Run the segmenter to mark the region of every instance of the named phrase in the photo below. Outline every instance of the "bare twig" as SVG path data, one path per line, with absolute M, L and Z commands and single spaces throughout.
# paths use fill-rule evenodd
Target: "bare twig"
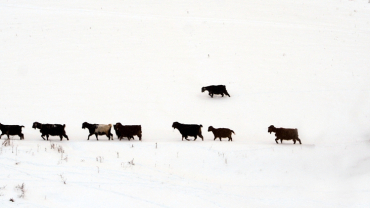
M 10 139 L 7 139 L 1 144 L 6 147 L 6 146 L 10 146 Z
M 134 157 L 132 160 L 128 162 L 128 164 L 133 165 L 135 165 L 133 161 L 134 161 Z
M 19 194 L 18 197 L 20 198 L 24 198 L 25 196 L 25 192 L 26 192 L 24 183 L 21 184 L 23 185 L 17 185 L 15 188 L 21 192 L 20 196 Z
M 104 157 L 98 156 L 97 158 L 96 156 L 96 161 L 100 162 L 101 164 L 104 159 Z
M 59 174 L 59 176 L 60 176 L 63 183 L 66 184 L 66 180 L 68 180 L 62 175 L 64 174 Z

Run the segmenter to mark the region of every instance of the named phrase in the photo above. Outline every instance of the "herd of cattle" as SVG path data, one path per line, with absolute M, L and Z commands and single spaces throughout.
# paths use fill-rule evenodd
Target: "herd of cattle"
M 37 122 L 33 122 L 32 128 L 40 130 L 42 139 L 44 140 L 48 140 L 49 136 L 59 136 L 61 141 L 64 137 L 69 140 L 65 130 L 66 124 L 44 124 Z M 141 125 L 123 125 L 120 123 L 116 123 L 113 127 L 116 133 L 117 138 L 121 140 L 125 137 L 129 140 L 137 136 L 141 142 L 142 136 L 142 130 Z M 188 137 L 193 137 L 195 141 L 198 136 L 203 140 L 204 140 L 201 129 L 204 126 L 195 124 L 183 124 L 175 121 L 172 126 L 173 128 L 178 130 L 182 136 L 182 140 L 185 139 L 189 141 Z M 89 140 L 90 136 L 94 135 L 98 141 L 98 135 L 103 135 L 107 136 L 109 140 L 113 139 L 113 135 L 111 132 L 112 124 L 91 124 L 85 121 L 82 125 L 82 129 L 89 129 L 89 134 L 87 140 Z M 274 132 L 276 137 L 275 140 L 277 144 L 279 139 L 282 144 L 282 140 L 293 140 L 294 144 L 298 141 L 301 145 L 301 141 L 298 137 L 298 130 L 296 129 L 277 128 L 272 125 L 268 127 L 268 133 Z M 15 125 L 4 125 L 0 123 L 0 129 L 1 131 L 0 140 L 3 135 L 12 136 L 19 136 L 21 140 L 25 139 L 21 129 L 25 126 Z M 214 140 L 224 138 L 228 138 L 228 141 L 232 141 L 232 134 L 236 134 L 233 130 L 226 128 L 215 128 L 209 125 L 208 132 L 212 132 L 214 136 Z M 219 85 L 213 86 L 202 87 L 202 92 L 207 91 L 212 98 L 214 94 L 218 94 L 224 96 L 224 94 L 230 97 L 226 89 L 225 85 Z
M 61 141 L 64 137 L 69 140 L 65 130 L 66 124 L 44 124 L 37 122 L 33 122 L 32 128 L 40 130 L 42 138 L 48 140 L 50 136 L 59 136 Z M 121 140 L 125 137 L 129 140 L 137 136 L 141 142 L 142 136 L 142 130 L 141 125 L 123 125 L 120 123 L 116 123 L 113 127 L 116 133 L 117 138 Z M 194 137 L 194 141 L 199 137 L 204 140 L 201 129 L 204 126 L 195 124 L 183 124 L 175 121 L 172 126 L 174 129 L 178 129 L 182 136 L 182 140 L 185 139 L 189 141 L 188 137 Z M 283 140 L 293 140 L 294 144 L 298 141 L 301 145 L 301 141 L 298 137 L 298 129 L 293 129 L 277 128 L 272 125 L 268 127 L 268 133 L 275 132 L 276 140 L 275 138 L 276 143 Z M 90 136 L 94 135 L 98 141 L 98 135 L 103 135 L 107 136 L 109 140 L 113 139 L 113 135 L 111 132 L 112 124 L 92 124 L 85 122 L 82 125 L 82 129 L 88 128 L 89 134 L 87 140 L 89 140 Z M 1 131 L 0 140 L 3 135 L 12 136 L 19 136 L 22 141 L 24 138 L 22 131 L 23 125 L 4 125 L 0 123 L 0 129 Z M 214 136 L 214 140 L 224 138 L 228 138 L 228 141 L 232 141 L 232 134 L 236 134 L 233 130 L 226 128 L 215 128 L 209 125 L 208 132 L 212 132 Z

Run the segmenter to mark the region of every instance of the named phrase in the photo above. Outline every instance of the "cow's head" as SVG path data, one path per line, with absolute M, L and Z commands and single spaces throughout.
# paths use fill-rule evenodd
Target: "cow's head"
M 88 128 L 88 123 L 86 122 L 85 121 L 82 125 L 82 129 Z
M 34 122 L 32 126 L 32 128 L 36 129 L 37 128 L 41 129 L 41 123 L 37 122 Z
M 208 131 L 209 132 L 213 130 L 214 129 L 213 126 L 209 126 Z
M 173 126 L 174 130 L 176 128 L 178 128 L 179 124 L 178 122 L 173 122 L 172 128 Z
M 271 124 L 268 128 L 268 133 L 272 134 L 270 133 L 272 132 L 276 132 L 276 128 L 272 125 Z

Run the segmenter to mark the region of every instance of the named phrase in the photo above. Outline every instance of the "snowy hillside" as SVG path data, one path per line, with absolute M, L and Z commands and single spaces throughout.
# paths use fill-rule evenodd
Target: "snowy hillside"
M 104 206 L 165 207 L 251 207 L 269 206 L 280 207 L 313 206 L 336 207 L 340 206 L 369 207 L 370 163 L 369 143 L 370 89 L 370 3 L 366 0 L 329 0 L 295 1 L 291 0 L 243 1 L 159 1 L 73 1 L 65 2 L 38 0 L 34 1 L 0 1 L 0 84 L 2 91 L 0 106 L 0 123 L 24 125 L 25 140 L 20 142 L 17 136 L 12 137 L 11 146 L 2 146 L 0 150 L 0 206 L 47 207 L 100 207 Z M 109 141 L 104 137 L 87 141 L 88 131 L 80 128 L 84 121 L 103 124 L 120 122 L 124 124 L 142 124 L 144 141 Z M 34 121 L 65 124 L 70 141 L 58 141 L 58 137 L 52 137 L 50 142 L 42 141 L 39 131 L 31 128 Z M 292 145 L 291 141 L 276 145 L 273 134 L 267 134 L 267 127 L 273 124 L 277 127 L 298 128 L 303 145 Z M 173 121 L 203 125 L 204 141 L 181 141 L 180 132 L 171 128 Z M 233 142 L 213 141 L 213 135 L 207 131 L 209 125 L 234 129 Z M 231 97 L 209 97 L 207 93 L 201 93 L 201 86 L 225 84 Z M 17 196 L 21 193 L 15 187 L 23 183 L 26 190 L 24 199 Z M 64 153 L 58 152 L 56 147 L 63 147 Z

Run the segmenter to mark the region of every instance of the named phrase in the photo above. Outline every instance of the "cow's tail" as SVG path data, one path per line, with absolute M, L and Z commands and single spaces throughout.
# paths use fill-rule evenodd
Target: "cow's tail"
M 199 135 L 202 139 L 203 138 L 202 133 L 202 128 L 201 130 L 202 126 L 202 125 L 199 126 L 198 137 Z

